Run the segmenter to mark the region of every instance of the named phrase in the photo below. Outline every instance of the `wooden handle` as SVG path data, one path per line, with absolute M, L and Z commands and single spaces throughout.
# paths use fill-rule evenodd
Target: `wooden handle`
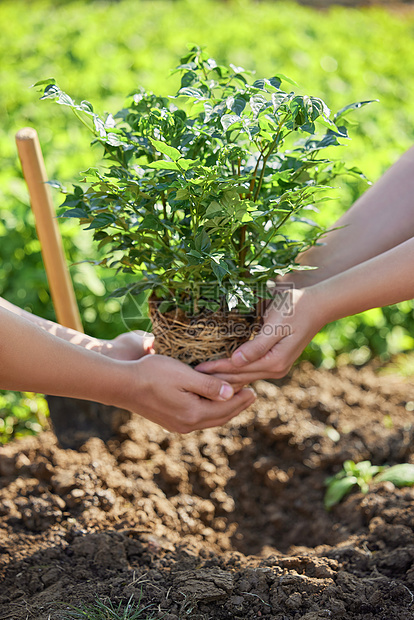
M 54 210 L 50 189 L 46 183 L 48 179 L 37 133 L 33 128 L 23 128 L 16 135 L 16 143 L 24 175 L 28 188 L 33 212 L 35 217 L 37 233 L 41 244 L 41 249 L 52 298 L 58 322 L 62 325 L 82 332 L 83 328 L 76 300 L 72 283 L 65 259 L 62 242 Z

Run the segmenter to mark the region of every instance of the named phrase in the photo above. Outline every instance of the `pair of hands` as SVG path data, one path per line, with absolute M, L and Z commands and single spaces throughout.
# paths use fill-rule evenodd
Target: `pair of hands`
M 280 310 L 275 304 L 269 304 L 261 331 L 255 338 L 239 347 L 230 359 L 223 359 L 202 363 L 194 369 L 174 359 L 154 354 L 152 335 L 144 332 L 128 332 L 102 344 L 101 353 L 115 359 L 126 361 L 136 361 L 135 383 L 140 403 L 138 411 L 142 410 L 145 416 L 168 430 L 184 433 L 199 429 L 222 425 L 253 403 L 255 398 L 254 392 L 243 387 L 256 380 L 267 378 L 279 378 L 285 375 L 304 348 L 322 326 L 317 318 L 308 289 L 297 290 L 291 289 L 290 294 L 289 312 Z
M 125 408 L 137 412 L 171 432 L 187 433 L 196 430 L 223 425 L 253 403 L 255 399 L 255 392 L 250 389 L 235 390 L 230 384 L 217 377 L 204 373 L 198 372 L 187 365 L 171 358 L 155 354 L 153 347 L 154 336 L 145 332 L 136 331 L 122 334 L 113 340 L 101 342 L 100 353 L 115 360 L 128 363 L 126 370 L 132 370 L 129 383 L 129 393 L 123 394 L 122 399 Z

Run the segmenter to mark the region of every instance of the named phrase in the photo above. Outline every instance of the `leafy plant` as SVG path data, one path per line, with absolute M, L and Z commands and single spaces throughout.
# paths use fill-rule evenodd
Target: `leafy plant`
M 414 465 L 406 463 L 396 465 L 391 467 L 383 466 L 376 466 L 367 460 L 356 463 L 351 460 L 344 461 L 342 470 L 335 475 L 326 479 L 327 490 L 324 497 L 324 506 L 328 510 L 341 501 L 353 488 L 358 487 L 361 492 L 365 494 L 369 491 L 370 484 L 379 482 L 388 481 L 392 482 L 396 487 L 410 486 L 414 485 Z
M 82 182 L 66 195 L 62 216 L 78 218 L 91 231 L 105 255 L 99 264 L 137 275 L 137 281 L 115 293 L 121 297 L 130 290 L 137 294 L 147 291 L 164 300 L 162 312 L 175 307 L 193 315 L 206 311 L 244 309 L 251 310 L 266 293 L 266 282 L 300 267 L 294 262 L 298 254 L 320 241 L 326 230 L 307 215 L 318 210 L 315 203 L 322 204 L 330 198 L 325 194 L 334 178 L 344 174 L 363 176 L 359 170 L 327 157 L 327 150 L 348 139 L 347 114 L 370 101 L 347 105 L 334 115 L 320 98 L 283 90 L 280 85 L 294 83 L 282 73 L 254 81 L 243 67 L 219 65 L 200 48 L 194 46 L 182 59 L 177 70 L 181 76 L 181 87 L 174 97 L 160 97 L 140 89 L 134 91 L 121 112 L 101 118 L 87 101 L 77 103 L 50 79 L 38 83 L 44 90 L 43 98 L 50 98 L 70 107 L 94 135 L 94 142 L 103 145 L 105 167 L 88 170 Z

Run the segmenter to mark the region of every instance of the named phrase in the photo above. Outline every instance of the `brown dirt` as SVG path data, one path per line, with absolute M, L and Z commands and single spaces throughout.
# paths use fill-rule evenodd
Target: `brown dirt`
M 117 604 L 130 598 L 151 605 L 152 618 L 209 620 L 275 619 L 280 620 L 414 620 L 414 488 L 397 489 L 390 483 L 382 483 L 365 495 L 355 492 L 329 513 L 323 509 L 324 479 L 341 468 L 344 459 L 369 460 L 376 464 L 414 462 L 413 434 L 414 385 L 389 377 L 377 377 L 371 369 L 343 368 L 337 371 L 315 370 L 306 364 L 295 369 L 290 378 L 277 386 L 263 381 L 255 385 L 260 396 L 254 406 L 223 428 L 198 432 L 185 436 L 170 434 L 136 416 L 123 424 L 118 437 L 107 442 L 92 437 L 78 451 L 61 449 L 51 431 L 5 446 L 0 453 L 0 620 L 62 620 L 68 618 L 67 605 L 93 604 L 97 596 Z M 331 427 L 339 431 L 340 439 L 334 442 L 326 431 Z

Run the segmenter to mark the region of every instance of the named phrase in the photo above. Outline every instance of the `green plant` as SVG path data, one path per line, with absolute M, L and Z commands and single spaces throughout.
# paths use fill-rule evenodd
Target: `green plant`
M 181 87 L 173 98 L 160 97 L 140 89 L 131 94 L 125 109 L 101 119 L 88 101 L 77 103 L 51 80 L 37 82 L 44 90 L 43 99 L 50 98 L 70 107 L 103 147 L 105 168 L 87 170 L 82 185 L 75 185 L 62 204 L 64 217 L 76 217 L 91 230 L 105 256 L 99 263 L 137 276 L 137 281 L 118 290 L 116 294 L 151 292 L 152 298 L 162 300 L 158 308 L 161 314 L 175 308 L 191 317 L 208 316 L 214 311 L 252 313 L 260 300 L 268 295 L 267 282 L 300 267 L 295 262 L 298 254 L 320 241 L 327 229 L 309 218 L 309 212 L 318 212 L 316 205 L 330 199 L 325 193 L 333 179 L 344 174 L 363 176 L 360 171 L 328 156 L 329 149 L 348 139 L 347 114 L 370 102 L 366 101 L 345 106 L 330 119 L 331 111 L 320 98 L 283 90 L 281 83 L 295 84 L 281 73 L 266 79 L 249 80 L 249 72 L 241 67 L 219 65 L 200 48 L 194 46 L 182 59 L 177 71 L 181 74 Z
M 6 443 L 12 440 L 28 435 L 34 435 L 47 428 L 48 407 L 45 398 L 39 394 L 0 391 L 0 444 Z
M 116 606 L 108 599 L 102 600 L 97 598 L 96 603 L 90 606 L 84 605 L 80 607 L 74 607 L 64 604 L 65 608 L 72 607 L 65 620 L 79 620 L 83 619 L 88 620 L 155 620 L 156 616 L 148 613 L 153 605 L 151 604 L 141 607 L 141 596 L 137 604 L 134 604 L 132 595 L 126 603 L 121 602 Z
M 128 93 L 139 83 L 164 95 L 175 88 L 176 75 L 165 81 L 166 73 L 187 40 L 207 41 L 212 54 L 223 62 L 234 58 L 239 65 L 247 62 L 262 75 L 269 74 L 274 66 L 281 67 L 307 90 L 318 94 L 336 109 L 344 102 L 379 96 L 381 107 L 366 107 L 361 114 L 363 122 L 353 129 L 352 142 L 341 156 L 357 164 L 373 181 L 414 142 L 414 109 L 411 103 L 414 92 L 414 40 L 412 33 L 414 14 L 389 12 L 385 6 L 366 11 L 357 11 L 338 6 L 324 13 L 293 3 L 257 2 L 227 3 L 206 0 L 202 3 L 185 0 L 134 1 L 120 0 L 116 3 L 66 3 L 57 7 L 49 0 L 32 0 L 30 12 L 21 13 L 19 3 L 5 0 L 0 4 L 1 39 L 0 52 L 2 59 L 0 105 L 3 121 L 0 128 L 0 149 L 2 153 L 0 176 L 0 220 L 5 220 L 7 230 L 0 234 L 0 286 L 6 298 L 42 316 L 54 318 L 45 282 L 27 288 L 35 268 L 41 274 L 40 257 L 33 252 L 35 237 L 33 222 L 25 216 L 29 205 L 17 166 L 13 135 L 20 126 L 31 125 L 38 129 L 49 175 L 66 182 L 92 160 L 82 127 L 75 126 L 57 107 L 33 105 L 33 94 L 27 87 L 40 76 L 53 75 L 70 91 L 94 101 L 98 110 L 118 109 L 119 93 Z M 343 353 L 341 361 L 353 360 L 353 351 L 367 346 L 370 355 L 387 357 L 390 345 L 393 353 L 412 348 L 406 341 L 414 329 L 412 304 L 408 302 L 374 314 L 370 312 L 328 325 L 304 354 L 315 364 L 335 365 L 337 357 Z M 86 280 L 84 285 L 74 282 L 86 332 L 98 337 L 116 335 L 123 329 L 115 299 L 105 303 Z M 365 183 L 349 178 L 341 181 L 337 199 L 326 214 L 320 213 L 321 223 L 333 222 L 365 188 Z M 86 234 L 71 234 L 77 227 L 68 219 L 62 228 L 71 263 L 84 259 L 89 240 Z M 24 259 L 9 261 L 14 252 L 24 251 Z M 111 32 L 110 40 L 102 39 L 102 32 Z M 104 282 L 111 291 L 109 271 Z M 105 269 L 94 271 L 102 280 Z M 162 51 L 153 42 L 163 40 Z M 382 52 L 378 54 L 378 41 L 383 41 Z
M 351 460 L 344 461 L 342 470 L 325 481 L 327 488 L 324 498 L 324 506 L 328 510 L 341 501 L 353 488 L 358 487 L 361 492 L 365 494 L 369 491 L 371 483 L 390 481 L 397 487 L 410 486 L 414 485 L 414 465 L 406 463 L 396 465 L 391 467 L 385 466 L 376 466 L 367 460 L 356 463 Z
M 194 48 L 180 61 L 181 87 L 172 104 L 168 99 L 138 90 L 122 111 L 103 119 L 94 113 L 90 102 L 76 103 L 49 80 L 43 98 L 54 98 L 61 104 L 69 105 L 84 123 L 81 112 L 94 122 L 89 127 L 105 150 L 105 159 L 111 163 L 107 171 L 90 170 L 86 176 L 87 187 L 76 186 L 63 203 L 65 217 L 77 217 L 95 231 L 95 238 L 107 253 L 101 264 L 144 275 L 140 283 L 131 285 L 135 292 L 149 289 L 181 308 L 197 313 L 203 308 L 218 310 L 217 290 L 230 309 L 240 301 L 249 307 L 256 300 L 256 285 L 295 268 L 294 259 L 302 251 L 319 240 L 326 229 L 303 217 L 305 211 L 316 211 L 315 198 L 333 178 L 345 172 L 361 175 L 356 169 L 346 170 L 342 163 L 318 157 L 322 150 L 339 143 L 338 138 L 348 138 L 346 127 L 336 125 L 352 109 L 363 104 L 355 104 L 342 109 L 331 122 L 329 108 L 318 98 L 297 95 L 280 90 L 281 81 L 291 81 L 283 75 L 256 81 L 250 86 L 246 81 L 247 72 L 243 68 L 219 66 L 198 48 Z M 309 229 L 304 239 L 292 238 L 288 225 L 295 220 Z M 326 133 L 321 139 L 316 137 L 317 123 L 324 125 Z M 198 289 L 200 282 L 214 284 L 210 291 Z M 307 138 L 296 144 L 294 140 L 307 134 Z M 194 293 L 189 300 L 188 289 Z

